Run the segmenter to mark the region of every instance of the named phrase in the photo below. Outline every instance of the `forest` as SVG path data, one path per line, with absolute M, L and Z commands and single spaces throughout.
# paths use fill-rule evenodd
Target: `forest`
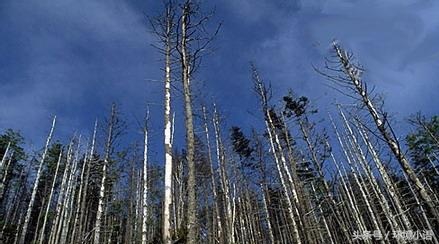
M 439 116 L 427 116 L 420 112 L 407 118 L 405 126 L 410 128 L 406 134 L 396 133 L 393 112 L 386 109 L 384 96 L 367 81 L 366 70 L 355 57 L 355 51 L 343 48 L 343 40 L 334 40 L 322 65 L 309 66 L 324 83 L 343 97 L 342 102 L 334 102 L 329 111 L 319 109 L 314 101 L 290 89 L 280 96 L 273 92 L 269 75 L 258 70 L 258 60 L 252 61 L 245 72 L 253 89 L 248 91 L 258 105 L 251 114 L 259 120 L 258 124 L 229 125 L 221 103 L 214 100 L 201 101 L 202 91 L 194 88 L 198 80 L 197 74 L 215 46 L 215 40 L 222 32 L 222 23 L 212 23 L 213 11 L 206 10 L 201 2 L 187 0 L 163 1 L 162 10 L 147 19 L 146 24 L 156 39 L 152 44 L 161 57 L 163 98 L 157 102 L 163 109 L 161 114 L 156 114 L 148 106 L 144 106 L 144 118 L 136 124 L 129 124 L 122 106 L 115 102 L 105 111 L 101 111 L 88 134 L 73 133 L 68 139 L 57 137 L 58 116 L 47 122 L 45 143 L 31 150 L 19 128 L 0 128 L 0 242 L 19 244 L 94 243 L 171 244 L 175 243 L 238 244 L 397 243 L 439 243 Z M 138 128 L 142 136 L 140 141 L 126 134 L 128 126 Z M 161 125 L 159 135 L 152 135 L 151 126 L 157 123 Z M 150 145 L 152 140 L 159 141 L 160 149 Z M 176 110 L 182 110 L 182 118 L 176 118 Z M 151 151 L 161 154 L 158 161 Z

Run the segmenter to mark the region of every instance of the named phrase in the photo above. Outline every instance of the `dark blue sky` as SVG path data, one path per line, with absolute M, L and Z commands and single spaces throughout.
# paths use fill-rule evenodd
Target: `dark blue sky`
M 316 104 L 324 109 L 341 95 L 325 86 L 328 82 L 314 72 L 311 65 L 321 65 L 324 57 L 328 56 L 331 41 L 336 38 L 347 48 L 353 51 L 368 71 L 367 80 L 385 95 L 386 107 L 404 127 L 404 118 L 420 110 L 429 115 L 438 113 L 439 61 L 439 2 L 435 0 L 302 0 L 211 0 L 206 2 L 206 9 L 216 7 L 215 21 L 223 21 L 223 26 L 214 44 L 215 52 L 206 58 L 196 78 L 197 86 L 204 94 L 203 101 L 216 100 L 231 124 L 252 124 L 257 120 L 247 112 L 254 110 L 257 103 L 250 79 L 249 61 L 255 62 L 264 78 L 272 83 L 275 94 L 284 94 L 288 88 L 294 89 L 296 93 L 310 97 Z M 55 113 L 59 118 L 58 136 L 64 137 L 76 130 L 83 133 L 90 132 L 95 118 L 107 114 L 112 101 L 118 101 L 125 117 L 142 119 L 146 102 L 152 102 L 152 115 L 156 122 L 152 125 L 156 138 L 160 136 L 162 84 L 150 80 L 162 80 L 161 63 L 158 53 L 150 46 L 156 39 L 149 33 L 145 15 L 155 15 L 159 11 L 160 1 L 118 0 L 1 0 L 0 8 L 0 130 L 8 128 L 20 129 L 38 148 L 42 145 L 52 117 Z M 136 133 L 136 127 L 127 132 Z

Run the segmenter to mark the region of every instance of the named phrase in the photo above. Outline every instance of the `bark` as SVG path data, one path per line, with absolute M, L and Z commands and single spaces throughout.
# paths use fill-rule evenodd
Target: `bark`
M 341 116 L 348 131 L 348 133 L 353 144 L 352 148 L 357 151 L 358 155 L 358 160 L 363 168 L 379 200 L 379 202 L 383 210 L 392 230 L 395 231 L 400 231 L 401 229 L 396 219 L 396 218 L 391 209 L 388 201 L 382 192 L 374 176 L 365 156 L 357 139 L 342 109 L 339 106 L 339 111 Z
M 3 155 L 2 159 L 0 163 L 0 172 L 1 174 L 4 166 L 4 162 L 5 164 L 10 148 L 11 142 L 8 142 L 6 149 Z
M 32 211 L 34 205 L 38 187 L 41 175 L 43 168 L 44 161 L 46 157 L 50 142 L 51 142 L 56 121 L 56 115 L 53 119 L 51 128 L 48 136 L 46 142 L 45 148 L 42 155 L 35 180 L 31 197 L 26 213 L 24 220 L 23 226 L 19 241 L 20 244 L 24 244 L 26 240 L 26 236 L 28 227 L 29 224 Z
M 365 130 L 359 125 L 359 131 L 364 143 L 367 145 L 368 149 L 372 156 L 374 162 L 377 167 L 383 181 L 389 194 L 392 199 L 395 206 L 398 214 L 402 218 L 403 225 L 406 230 L 411 230 L 412 226 L 406 213 L 401 202 L 400 197 L 398 194 L 397 189 L 386 170 L 374 147 L 370 141 Z
M 55 244 L 57 241 L 58 236 L 57 235 L 58 226 L 59 226 L 62 220 L 62 215 L 64 199 L 66 194 L 67 188 L 66 190 L 66 185 L 68 182 L 68 176 L 70 171 L 71 163 L 72 165 L 73 149 L 74 142 L 72 140 L 69 145 L 68 151 L 67 154 L 67 159 L 60 188 L 55 212 L 55 219 L 53 220 L 49 238 L 49 243 L 51 244 Z
M 147 231 L 148 209 L 148 156 L 148 130 L 147 125 L 145 125 L 144 132 L 144 143 L 143 164 L 143 187 L 142 191 L 143 195 L 142 202 L 142 244 L 146 244 L 147 242 Z M 167 239 L 163 239 L 165 243 L 169 243 L 170 239 L 171 238 Z M 166 216 L 164 212 L 164 220 L 162 221 L 166 222 Z M 164 229 L 164 233 L 165 233 L 167 229 Z M 165 205 L 166 203 L 166 198 L 165 200 Z M 172 161 L 171 159 L 171 163 L 172 165 Z
M 182 76 L 184 99 L 185 120 L 186 136 L 186 140 L 187 154 L 186 158 L 188 166 L 188 184 L 187 182 L 188 196 L 187 221 L 187 228 L 188 232 L 187 239 L 187 244 L 193 244 L 197 243 L 198 237 L 197 212 L 196 183 L 196 171 L 194 157 L 194 152 L 195 148 L 194 143 L 194 133 L 192 105 L 192 98 L 190 82 L 191 78 L 190 55 L 187 46 L 188 38 L 188 30 L 190 22 L 191 11 L 191 2 L 187 1 L 183 6 L 183 11 L 181 19 L 181 36 L 180 51 L 182 72 Z
M 436 220 L 439 222 L 439 214 L 436 209 L 436 205 L 432 200 L 422 183 L 411 166 L 408 160 L 400 148 L 399 142 L 391 130 L 389 123 L 386 118 L 379 113 L 375 105 L 370 98 L 366 87 L 360 76 L 361 73 L 359 69 L 352 65 L 349 59 L 349 55 L 338 45 L 334 43 L 333 47 L 341 65 L 343 71 L 349 80 L 359 96 L 363 105 L 366 107 L 378 130 L 384 140 L 404 171 L 424 202 L 427 204 L 429 210 Z
M 88 160 L 84 161 L 84 167 L 86 167 L 86 171 L 84 183 L 80 183 L 83 184 L 82 188 L 79 193 L 82 199 L 84 200 L 80 201 L 79 212 L 79 217 L 78 221 L 79 221 L 78 231 L 77 238 L 73 235 L 76 239 L 76 243 L 78 244 L 82 242 L 83 236 L 84 222 L 88 219 L 85 216 L 87 200 L 87 196 L 91 164 L 92 164 L 95 150 L 96 139 L 96 135 L 98 123 L 96 119 L 94 126 L 93 134 L 91 144 L 90 152 L 88 158 Z
M 57 179 L 59 168 L 61 161 L 63 152 L 61 150 L 59 155 L 55 171 L 51 189 L 48 200 L 44 216 L 43 223 L 40 233 L 40 235 L 38 239 L 38 243 L 41 244 L 44 242 L 45 238 L 46 227 L 49 213 L 53 195 L 55 190 L 55 187 Z
M 298 224 L 295 217 L 295 212 L 299 217 L 298 211 L 296 206 L 293 206 L 293 203 L 290 197 L 289 190 L 284 174 L 289 174 L 286 164 L 284 156 L 279 144 L 279 138 L 275 139 L 276 136 L 273 130 L 274 126 L 268 109 L 267 92 L 262 83 L 256 70 L 254 69 L 253 77 L 255 81 L 257 90 L 261 98 L 261 102 L 265 119 L 265 124 L 268 135 L 272 153 L 274 158 L 280 181 L 287 204 L 288 208 L 287 208 L 289 217 L 292 224 L 293 232 L 294 242 L 300 244 L 302 241 L 299 233 Z M 297 198 L 297 194 L 292 192 L 293 198 Z M 290 176 L 290 184 L 293 183 Z
M 96 216 L 95 229 L 95 233 L 93 243 L 95 244 L 99 244 L 101 236 L 102 229 L 102 225 L 104 210 L 105 193 L 106 189 L 107 168 L 109 163 L 110 157 L 111 148 L 113 143 L 113 132 L 116 121 L 116 107 L 113 103 L 110 119 L 109 118 L 108 132 L 105 149 L 104 164 L 103 162 L 102 176 L 100 185 L 99 200 L 97 212 Z
M 60 225 L 61 229 L 59 230 L 60 236 L 60 243 L 67 243 L 68 233 L 73 213 L 73 205 L 75 198 L 75 192 L 77 180 L 77 175 L 79 151 L 81 143 L 81 136 L 78 137 L 77 147 L 74 158 L 72 171 L 70 173 L 67 189 L 67 192 L 64 204 L 63 213 L 64 215 L 62 225 Z
M 171 232 L 171 221 L 172 191 L 172 168 L 173 164 L 172 151 L 172 127 L 170 115 L 171 115 L 171 72 L 172 38 L 174 25 L 173 21 L 173 9 L 169 4 L 166 8 L 166 13 L 164 17 L 165 25 L 164 37 L 165 61 L 165 70 L 164 93 L 164 134 L 165 168 L 165 188 L 163 212 L 163 243 L 168 244 L 172 243 Z M 144 236 L 141 243 L 146 244 L 146 226 L 144 226 Z M 146 208 L 144 205 L 144 212 Z
M 229 178 L 228 176 L 226 164 L 225 155 L 223 144 L 221 136 L 219 120 L 219 115 L 217 112 L 215 104 L 214 107 L 214 111 L 213 122 L 215 134 L 216 144 L 216 154 L 219 167 L 220 182 L 221 182 L 220 186 L 222 190 L 223 194 L 223 203 L 225 206 L 225 217 L 226 221 L 225 230 L 225 235 L 228 243 L 232 244 L 235 243 L 234 220 L 233 207 L 233 203 L 231 198 Z
M 1 177 L 0 186 L 0 202 L 2 202 L 5 190 L 6 182 L 7 184 L 9 170 L 11 166 L 12 160 L 14 155 L 13 151 L 9 157 L 9 159 L 4 170 L 3 175 L 1 173 L 1 167 L 0 169 L 0 176 L 3 176 Z
M 220 199 L 218 197 L 215 178 L 215 172 L 213 166 L 212 154 L 211 150 L 209 133 L 208 122 L 206 111 L 206 109 L 203 105 L 202 111 L 203 109 L 204 129 L 206 139 L 207 151 L 208 155 L 208 159 L 210 167 L 211 182 L 212 190 L 214 201 L 214 211 L 212 223 L 213 239 L 214 239 L 218 238 L 219 242 L 220 243 L 224 243 L 223 237 L 222 239 L 223 233 L 221 219 L 219 207 L 219 203 Z M 217 227 L 216 229 L 215 227 L 215 223 Z

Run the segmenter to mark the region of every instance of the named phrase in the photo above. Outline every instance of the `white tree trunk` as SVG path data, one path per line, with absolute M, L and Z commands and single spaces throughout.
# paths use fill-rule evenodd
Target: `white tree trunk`
M 218 238 L 219 242 L 223 244 L 224 241 L 222 237 L 223 233 L 219 208 L 219 200 L 216 186 L 215 177 L 215 172 L 213 166 L 212 154 L 211 150 L 209 132 L 208 122 L 207 116 L 206 109 L 203 105 L 202 110 L 203 110 L 204 128 L 204 129 L 206 140 L 207 149 L 209 165 L 210 165 L 211 182 L 212 190 L 214 201 L 214 207 L 215 207 L 212 221 L 212 231 L 215 232 L 211 234 L 215 237 L 212 239 Z M 216 224 L 217 228 L 215 230 L 215 226 Z
M 360 191 L 362 197 L 365 203 L 370 217 L 374 226 L 375 230 L 379 230 L 381 232 L 384 237 L 386 233 L 384 233 L 373 209 L 368 196 L 371 196 L 367 187 L 365 188 L 363 184 L 361 183 L 356 170 L 354 168 L 354 164 L 351 159 L 351 155 L 349 155 L 348 150 L 343 142 L 342 138 L 339 133 L 335 123 L 332 123 L 338 140 L 345 157 L 350 168 L 355 181 Z M 380 240 L 381 243 L 383 243 L 383 240 Z
M 166 33 L 165 31 L 166 39 L 164 44 L 165 46 L 165 70 L 164 93 L 164 134 L 165 168 L 164 184 L 165 188 L 163 212 L 163 240 L 164 244 L 171 244 L 172 241 L 171 236 L 171 218 L 172 194 L 172 168 L 173 164 L 172 159 L 172 127 L 170 115 L 171 115 L 171 44 L 171 36 L 173 25 L 173 20 L 171 14 L 171 6 L 167 6 L 167 12 L 165 16 L 166 26 Z M 142 238 L 142 243 L 145 244 L 147 240 Z M 144 234 L 146 238 L 146 225 L 144 228 L 145 232 Z M 145 205 L 143 209 L 147 209 Z
M 68 180 L 68 176 L 69 174 L 72 161 L 73 153 L 73 148 L 74 144 L 72 139 L 71 143 L 69 145 L 67 154 L 67 158 L 65 167 L 61 184 L 58 197 L 57 202 L 55 213 L 55 219 L 53 220 L 49 238 L 49 243 L 52 244 L 56 244 L 58 236 L 57 235 L 58 226 L 59 226 L 62 220 L 62 214 L 64 198 L 66 194 L 66 185 Z
M 2 176 L 0 182 L 0 202 L 3 198 L 3 197 L 5 190 L 5 185 L 7 180 L 9 169 L 11 165 L 14 154 L 14 152 L 13 151 L 9 157 L 9 159 L 4 170 L 3 175 L 1 173 L 1 169 L 0 172 L 0 176 Z
M 228 177 L 227 171 L 225 163 L 225 155 L 220 133 L 219 116 L 216 110 L 216 106 L 214 104 L 214 111 L 213 122 L 215 134 L 216 146 L 216 153 L 217 159 L 219 166 L 219 172 L 222 191 L 223 191 L 227 225 L 226 228 L 226 234 L 227 242 L 232 244 L 235 243 L 234 224 L 233 218 L 234 219 L 233 215 L 232 202 Z
M 1 161 L 0 164 L 0 173 L 2 172 L 4 165 L 4 164 L 6 161 L 6 159 L 8 155 L 10 148 L 11 142 L 8 142 L 7 146 Z
M 38 186 L 43 168 L 43 164 L 46 157 L 50 142 L 51 142 L 56 121 L 56 116 L 54 116 L 49 134 L 47 138 L 45 148 L 42 155 L 35 180 L 31 197 L 24 221 L 20 239 L 19 242 L 20 244 L 24 244 L 26 239 L 27 230 L 31 215 L 37 192 Z
M 102 176 L 100 184 L 99 199 L 97 212 L 96 216 L 95 227 L 95 232 L 93 242 L 95 244 L 100 244 L 100 237 L 102 229 L 102 219 L 104 212 L 105 191 L 106 189 L 105 185 L 107 176 L 107 169 L 109 162 L 111 149 L 112 145 L 113 135 L 113 130 L 115 125 L 116 107 L 114 103 L 112 106 L 111 116 L 109 120 L 108 134 L 105 149 L 105 153 L 102 172 Z
M 71 170 L 70 174 L 67 189 L 67 194 L 66 196 L 64 206 L 65 204 L 63 222 L 61 226 L 60 237 L 60 243 L 67 243 L 67 240 L 68 232 L 70 228 L 71 219 L 73 211 L 73 205 L 75 198 L 75 192 L 77 180 L 77 174 L 79 151 L 81 143 L 80 138 L 81 140 L 81 136 L 79 136 L 77 148 L 74 159 L 72 172 Z
M 57 179 L 59 168 L 61 162 L 63 151 L 62 153 L 62 148 L 61 150 L 58 159 L 54 176 L 50 193 L 45 212 L 43 223 L 38 240 L 38 244 L 42 244 L 44 242 L 45 238 L 45 231 L 50 208 L 54 191 L 55 191 L 55 187 Z
M 147 242 L 147 230 L 148 208 L 148 131 L 147 126 L 145 126 L 144 131 L 144 139 L 143 170 L 143 184 L 142 213 L 142 244 L 146 244 Z M 172 157 L 171 159 L 171 165 L 172 163 Z M 163 220 L 166 221 L 166 219 Z M 170 236 L 169 239 L 170 241 Z
M 84 221 L 85 211 L 87 200 L 87 194 L 89 181 L 90 169 L 94 154 L 96 141 L 96 137 L 98 121 L 96 119 L 95 121 L 90 152 L 88 158 L 84 162 L 86 169 L 85 179 L 83 183 L 80 184 L 84 184 L 80 190 L 79 195 L 83 200 L 77 202 L 80 202 L 80 206 L 76 206 L 78 207 L 80 212 L 78 222 L 79 220 L 78 233 L 76 239 L 76 243 L 82 243 L 83 236 L 83 223 Z
M 431 213 L 439 223 L 439 213 L 436 209 L 436 205 L 432 200 L 418 177 L 414 171 L 405 155 L 401 152 L 398 140 L 394 136 L 393 134 L 386 125 L 386 120 L 379 113 L 371 99 L 370 99 L 364 84 L 360 77 L 361 72 L 354 66 L 350 62 L 349 55 L 336 44 L 334 44 L 333 47 L 343 69 L 343 71 L 351 82 L 356 92 L 360 97 L 362 102 L 367 109 L 373 120 L 378 130 L 394 155 L 403 170 L 407 175 L 409 179 L 419 193 L 422 199 L 427 205 Z

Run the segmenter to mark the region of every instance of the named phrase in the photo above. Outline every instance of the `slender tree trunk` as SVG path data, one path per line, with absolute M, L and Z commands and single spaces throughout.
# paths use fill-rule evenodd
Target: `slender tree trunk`
M 268 207 L 269 206 L 271 205 L 270 201 L 269 192 L 267 184 L 267 179 L 265 167 L 263 159 L 264 156 L 263 151 L 262 144 L 260 140 L 255 133 L 256 147 L 256 151 L 258 155 L 259 165 L 259 170 L 262 177 L 260 184 L 260 187 L 262 191 L 263 203 L 263 208 L 266 221 L 267 224 L 270 243 L 275 244 L 274 232 L 273 230 L 272 221 Z
M 60 224 L 62 220 L 62 216 L 63 204 L 67 189 L 66 190 L 66 186 L 71 165 L 72 161 L 73 153 L 73 144 L 74 146 L 73 140 L 72 140 L 69 145 L 67 153 L 67 158 L 64 171 L 62 180 L 58 196 L 56 208 L 55 213 L 55 217 L 52 223 L 52 225 L 49 237 L 49 243 L 52 244 L 56 244 L 58 227 Z
M 373 120 L 379 132 L 399 163 L 404 172 L 405 172 L 422 199 L 427 205 L 431 213 L 435 218 L 438 223 L 439 221 L 439 214 L 436 209 L 436 205 L 432 200 L 425 188 L 411 166 L 408 160 L 401 150 L 397 139 L 389 128 L 389 124 L 387 120 L 381 116 L 370 98 L 369 98 L 367 90 L 363 82 L 360 77 L 360 73 L 358 69 L 350 63 L 349 55 L 336 44 L 334 44 L 333 47 L 342 67 L 343 71 L 351 82 L 358 95 L 359 95 L 363 104 L 367 109 Z
M 26 240 L 26 236 L 28 227 L 29 224 L 32 211 L 35 200 L 40 179 L 43 168 L 43 164 L 46 157 L 50 142 L 51 142 L 52 137 L 55 126 L 56 120 L 56 115 L 53 119 L 51 128 L 48 136 L 47 139 L 44 151 L 41 158 L 36 177 L 33 187 L 33 189 L 31 197 L 24 221 L 22 230 L 19 242 L 20 244 L 24 244 Z
M 180 45 L 183 87 L 184 99 L 185 117 L 186 137 L 187 155 L 186 155 L 188 166 L 188 184 L 187 182 L 188 196 L 187 221 L 187 227 L 188 231 L 187 240 L 187 244 L 193 244 L 197 243 L 198 237 L 197 212 L 196 183 L 196 171 L 194 157 L 194 133 L 192 107 L 192 99 L 190 83 L 191 78 L 190 76 L 191 72 L 189 51 L 187 48 L 188 34 L 189 20 L 191 13 L 191 4 L 188 0 L 183 7 L 183 13 L 181 19 L 181 41 Z
M 233 214 L 233 207 L 230 190 L 230 185 L 228 177 L 227 168 L 225 164 L 226 162 L 224 149 L 221 137 L 220 127 L 219 120 L 219 116 L 216 109 L 216 107 L 214 104 L 214 111 L 213 122 L 215 134 L 216 144 L 216 151 L 217 159 L 219 166 L 219 173 L 221 181 L 221 187 L 223 194 L 224 198 L 225 212 L 226 212 L 225 217 L 227 225 L 225 227 L 225 234 L 227 241 L 227 243 L 234 244 L 235 242 Z
M 70 225 L 73 213 L 73 206 L 75 198 L 77 178 L 77 175 L 79 151 L 81 143 L 81 138 L 79 135 L 78 143 L 73 163 L 73 168 L 70 174 L 68 184 L 66 197 L 65 202 L 63 222 L 61 226 L 60 233 L 60 243 L 67 243 L 68 239 L 68 233 L 70 229 Z
M 0 167 L 0 176 L 2 176 L 0 182 L 0 202 L 2 202 L 5 190 L 5 188 L 7 181 L 9 170 L 9 169 L 11 166 L 12 160 L 14 155 L 13 151 L 9 157 L 9 159 L 4 170 L 3 175 L 2 174 L 2 170 Z M 4 156 L 7 154 L 5 152 L 5 154 Z M 8 150 L 9 149 L 5 150 L 8 151 Z M 2 157 L 4 158 L 6 157 Z
M 287 183 L 284 177 L 284 173 L 289 174 L 288 169 L 286 166 L 285 158 L 283 154 L 281 146 L 279 144 L 279 138 L 275 139 L 276 135 L 277 136 L 273 130 L 273 122 L 270 113 L 268 109 L 267 92 L 256 70 L 257 69 L 253 69 L 253 78 L 255 82 L 257 90 L 261 98 L 261 103 L 263 108 L 263 112 L 265 117 L 265 124 L 268 135 L 272 153 L 274 158 L 280 181 L 287 204 L 288 215 L 289 215 L 292 225 L 294 242 L 299 244 L 302 243 L 298 227 L 298 223 L 296 222 L 295 213 L 299 216 L 297 206 L 294 206 L 292 200 L 291 200 Z M 294 189 L 291 189 L 292 193 L 294 199 L 298 197 L 296 192 L 295 194 Z M 293 187 L 292 177 L 289 177 L 290 182 L 290 186 Z
M 370 183 L 372 184 L 372 187 L 376 194 L 379 200 L 381 206 L 390 225 L 392 231 L 400 231 L 401 229 L 394 214 L 393 213 L 387 200 L 381 190 L 374 176 L 365 156 L 357 139 L 342 109 L 339 106 L 339 111 L 346 127 L 352 143 L 352 148 L 357 152 L 358 156 L 358 160 L 364 171 L 365 171 Z M 396 241 L 400 242 L 399 240 Z
M 338 224 L 342 230 L 342 233 L 345 238 L 345 241 L 352 243 L 351 238 L 352 238 L 349 234 L 347 229 L 346 224 L 338 208 L 337 209 L 337 204 L 333 196 L 328 183 L 325 179 L 323 170 L 317 157 L 317 153 L 315 148 L 310 138 L 308 129 L 307 125 L 309 120 L 305 117 L 305 121 L 299 121 L 299 126 L 306 144 L 311 156 L 312 161 L 314 166 L 317 170 L 318 175 L 324 187 L 325 193 L 329 199 L 329 207 L 331 210 L 335 219 L 337 220 Z
M 0 172 L 1 174 L 4 166 L 4 162 L 5 164 L 10 148 L 11 142 L 8 142 L 6 149 L 3 155 L 2 159 L 0 163 Z
M 98 122 L 96 119 L 95 121 L 93 133 L 91 144 L 90 152 L 88 157 L 88 161 L 84 161 L 84 167 L 86 167 L 86 170 L 85 179 L 83 183 L 80 183 L 84 185 L 83 186 L 82 192 L 81 189 L 79 193 L 83 200 L 80 202 L 79 211 L 79 217 L 78 222 L 79 220 L 78 232 L 77 236 L 72 235 L 76 238 L 76 244 L 82 243 L 83 238 L 84 224 L 87 220 L 85 213 L 86 212 L 87 198 L 88 187 L 90 174 L 91 165 L 93 161 L 94 153 L 95 151 L 96 137 Z
M 116 115 L 116 107 L 114 103 L 112 106 L 111 116 L 109 120 L 108 132 L 106 144 L 105 149 L 105 153 L 102 172 L 102 176 L 100 185 L 99 200 L 97 212 L 96 217 L 95 227 L 94 244 L 99 244 L 102 230 L 102 223 L 103 219 L 102 219 L 104 212 L 104 206 L 106 186 L 105 186 L 107 175 L 107 169 L 109 162 L 111 149 L 113 141 L 113 130 L 115 125 Z
M 165 168 L 165 188 L 163 212 L 163 243 L 167 244 L 171 244 L 172 240 L 171 235 L 171 218 L 172 194 L 172 168 L 173 164 L 172 147 L 172 127 L 170 115 L 171 115 L 171 51 L 173 27 L 174 25 L 172 8 L 169 4 L 166 9 L 165 19 L 166 23 L 165 26 L 166 30 L 164 34 L 165 38 L 164 42 L 165 56 L 165 70 L 164 93 L 164 134 Z M 145 232 L 141 243 L 146 244 L 146 225 L 143 230 Z M 146 209 L 145 205 L 143 209 Z
M 404 226 L 406 230 L 411 230 L 412 226 L 406 214 L 397 191 L 396 187 L 392 181 L 376 151 L 369 139 L 366 132 L 359 124 L 359 131 L 364 143 L 367 145 L 368 149 L 372 156 L 374 162 L 377 167 L 379 172 L 388 192 L 394 203 L 398 214 L 401 218 Z
M 47 222 L 48 217 L 52 200 L 53 195 L 55 190 L 55 187 L 57 179 L 59 168 L 61 161 L 63 152 L 61 150 L 59 155 L 56 167 L 51 189 L 44 216 L 43 223 L 41 230 L 40 235 L 38 239 L 38 244 L 42 244 L 44 242 L 45 238 L 45 233 Z
M 381 223 L 378 219 L 370 201 L 369 196 L 371 195 L 368 188 L 364 186 L 361 182 L 361 180 L 356 170 L 351 158 L 352 157 L 349 153 L 348 148 L 346 148 L 345 144 L 342 139 L 334 123 L 334 129 L 336 132 L 337 139 L 338 139 L 343 152 L 344 152 L 346 159 L 351 171 L 356 184 L 357 184 L 359 190 L 364 201 L 375 230 L 379 230 L 382 234 L 384 237 L 386 233 L 383 230 Z M 383 243 L 383 239 L 379 242 Z
M 144 143 L 143 164 L 143 186 L 142 193 L 143 191 L 142 204 L 142 244 L 146 244 L 147 242 L 147 231 L 148 209 L 148 157 L 148 130 L 147 125 L 145 125 L 144 132 Z M 167 239 L 163 239 L 168 241 L 164 243 L 170 243 L 170 237 L 169 240 Z M 171 165 L 172 163 L 172 157 L 171 159 Z M 164 218 L 164 222 L 166 221 Z M 164 217 L 165 219 L 165 214 Z
M 219 208 L 219 200 L 216 185 L 215 176 L 215 172 L 213 166 L 212 154 L 211 150 L 209 132 L 207 118 L 206 109 L 203 105 L 202 111 L 203 109 L 204 129 L 204 133 L 205 131 L 207 149 L 209 165 L 210 165 L 211 182 L 212 190 L 214 201 L 214 211 L 212 223 L 213 239 L 214 239 L 218 238 L 219 242 L 220 243 L 224 243 L 224 241 L 222 237 L 223 233 Z M 217 226 L 217 229 L 215 229 L 215 226 Z

